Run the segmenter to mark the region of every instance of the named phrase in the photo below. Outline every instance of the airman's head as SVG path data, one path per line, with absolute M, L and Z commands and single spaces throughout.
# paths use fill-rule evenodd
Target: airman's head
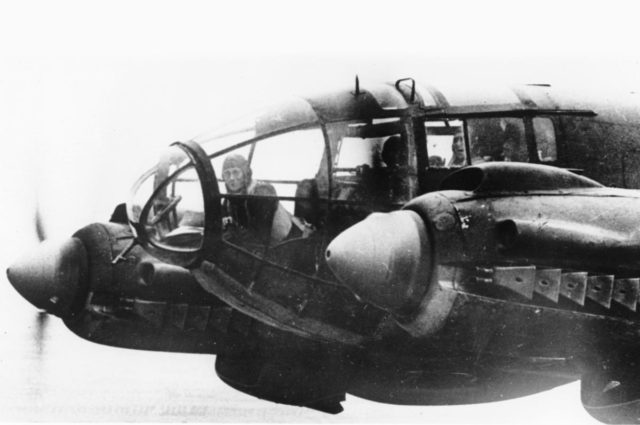
M 401 166 L 405 162 L 404 155 L 404 148 L 403 143 L 401 137 L 397 136 L 390 136 L 385 142 L 381 153 L 381 157 L 386 166 L 390 168 L 397 168 Z
M 224 159 L 222 173 L 222 177 L 225 182 L 228 193 L 245 193 L 251 182 L 252 176 L 252 172 L 248 162 L 241 154 L 231 154 Z
M 455 135 L 452 141 L 452 146 L 453 158 L 459 161 L 463 161 L 466 159 L 466 155 L 464 141 L 463 136 L 458 134 L 459 135 Z

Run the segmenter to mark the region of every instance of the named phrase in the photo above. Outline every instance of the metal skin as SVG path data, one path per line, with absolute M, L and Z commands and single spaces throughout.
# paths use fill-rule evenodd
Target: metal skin
M 503 101 L 489 105 L 480 96 L 458 105 L 439 90 L 404 78 L 393 85 L 337 93 L 308 100 L 310 122 L 296 121 L 296 128 L 319 127 L 325 138 L 325 157 L 334 153 L 336 124 L 357 121 L 352 137 L 376 137 L 377 126 L 405 137 L 410 164 L 402 173 L 412 199 L 399 212 L 400 203 L 347 202 L 331 195 L 333 181 L 326 180 L 326 193 L 317 199 L 289 197 L 321 216 L 316 233 L 269 246 L 243 245 L 223 233 L 219 184 L 210 153 L 194 141 L 175 144 L 198 175 L 204 208 L 202 231 L 187 236 L 202 237 L 201 249 L 174 251 L 152 241 L 150 212 L 161 217 L 152 197 L 141 206 L 139 222 L 126 217 L 87 226 L 53 249 L 42 248 L 8 270 L 10 282 L 35 306 L 61 317 L 72 331 L 90 341 L 127 348 L 216 354 L 216 372 L 230 386 L 263 399 L 337 413 L 347 393 L 384 403 L 425 405 L 479 403 L 523 396 L 582 378 L 582 402 L 593 416 L 606 422 L 637 422 L 640 401 L 637 304 L 640 291 L 640 196 L 637 192 L 610 188 L 560 168 L 522 163 L 487 163 L 455 170 L 429 166 L 424 122 L 489 117 L 522 117 L 530 162 L 539 162 L 534 131 L 535 117 L 548 117 L 557 134 L 557 158 L 552 164 L 577 170 L 605 184 L 631 188 L 640 178 L 629 145 L 639 135 L 631 123 L 640 121 L 640 108 L 625 105 L 615 110 L 556 97 L 546 86 L 514 87 Z M 169 163 L 149 181 L 156 194 L 170 188 Z M 267 129 L 272 118 L 276 132 L 286 132 L 288 115 L 277 110 L 259 123 Z
M 549 380 L 583 376 L 583 404 L 593 416 L 607 422 L 630 421 L 637 412 L 640 395 L 637 390 L 638 326 L 640 322 L 636 312 L 640 271 L 640 220 L 635 212 L 640 206 L 640 194 L 635 191 L 605 188 L 591 181 L 569 175 L 566 171 L 531 165 L 487 164 L 459 171 L 478 176 L 476 190 L 453 190 L 457 181 L 470 182 L 455 175 L 443 184 L 452 190 L 425 195 L 412 201 L 401 212 L 372 216 L 344 232 L 329 245 L 329 264 L 345 285 L 371 273 L 367 257 L 390 258 L 403 255 L 385 227 L 398 222 L 397 215 L 418 213 L 424 220 L 433 243 L 418 257 L 410 256 L 415 261 L 431 262 L 436 257 L 437 269 L 431 284 L 438 288 L 424 298 L 412 317 L 397 320 L 414 338 L 414 346 L 430 347 L 440 353 L 455 349 L 457 356 L 466 353 L 480 371 L 487 367 L 498 373 L 511 369 L 540 378 L 548 374 Z M 354 245 L 359 256 L 336 259 L 335 245 L 342 245 L 345 241 L 374 240 Z M 375 280 L 371 287 L 352 287 L 362 299 L 376 300 Z M 526 185 L 512 177 L 524 171 L 532 178 Z M 550 189 L 544 181 L 555 174 L 558 189 Z M 495 180 L 514 183 L 496 186 Z M 395 282 L 393 274 L 386 277 L 386 282 Z M 374 219 L 376 226 L 365 226 Z

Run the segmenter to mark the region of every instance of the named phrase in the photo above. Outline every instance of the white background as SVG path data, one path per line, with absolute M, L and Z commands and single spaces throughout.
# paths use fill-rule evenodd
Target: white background
M 49 236 L 64 237 L 90 222 L 107 220 L 115 204 L 127 199 L 130 185 L 155 159 L 157 150 L 176 140 L 189 138 L 239 114 L 288 95 L 312 93 L 351 86 L 357 73 L 363 85 L 410 76 L 425 82 L 447 79 L 481 85 L 485 82 L 562 84 L 593 88 L 640 89 L 640 49 L 636 10 L 622 2 L 518 2 L 328 1 L 264 1 L 206 2 L 202 1 L 0 2 L 0 220 L 0 266 L 4 269 L 20 252 L 36 245 L 32 216 L 39 202 Z M 215 377 L 211 356 L 147 353 L 96 346 L 69 334 L 56 319 L 50 320 L 42 346 L 34 343 L 35 311 L 11 289 L 3 276 L 0 284 L 0 420 L 80 420 L 368 422 L 477 423 L 586 423 L 592 420 L 580 406 L 578 383 L 523 399 L 478 406 L 446 407 L 405 407 L 376 404 L 348 397 L 343 415 L 333 416 L 260 401 L 228 388 Z

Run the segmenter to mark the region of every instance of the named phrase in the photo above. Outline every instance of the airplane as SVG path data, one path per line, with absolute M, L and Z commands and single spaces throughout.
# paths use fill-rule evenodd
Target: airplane
M 189 140 L 174 143 L 134 185 L 129 202 L 117 206 L 108 222 L 89 224 L 58 244 L 47 241 L 15 262 L 6 272 L 14 288 L 37 308 L 57 316 L 78 336 L 99 344 L 143 350 L 215 354 L 217 375 L 232 388 L 266 400 L 338 414 L 347 393 L 378 402 L 411 405 L 445 405 L 481 403 L 525 396 L 580 379 L 582 404 L 593 417 L 606 423 L 639 422 L 640 386 L 636 385 L 639 322 L 636 313 L 640 289 L 640 216 L 640 180 L 636 144 L 640 111 L 633 95 L 602 103 L 540 83 L 473 92 L 421 84 L 410 77 L 362 89 L 357 77 L 353 87 L 325 95 L 291 99 Z M 244 181 L 236 191 L 234 179 Z

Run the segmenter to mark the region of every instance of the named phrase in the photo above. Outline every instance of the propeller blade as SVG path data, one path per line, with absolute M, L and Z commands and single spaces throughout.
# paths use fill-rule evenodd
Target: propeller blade
M 36 325 L 34 330 L 33 337 L 35 344 L 36 348 L 36 352 L 38 356 L 42 355 L 44 351 L 44 343 L 46 339 L 46 331 L 48 326 L 49 318 L 49 314 L 43 311 L 37 313 L 36 318 Z
M 38 240 L 41 242 L 48 238 L 47 236 L 40 208 L 40 203 L 36 203 L 36 209 L 34 219 L 35 229 Z

